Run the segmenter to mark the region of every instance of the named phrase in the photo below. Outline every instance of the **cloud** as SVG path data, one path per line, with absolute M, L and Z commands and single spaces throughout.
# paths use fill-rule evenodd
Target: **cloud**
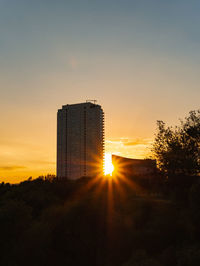
M 118 139 L 106 140 L 106 143 L 115 144 L 122 144 L 124 146 L 130 146 L 143 145 L 147 146 L 145 145 L 150 145 L 152 143 L 152 139 L 145 139 L 139 138 L 135 139 L 131 138 L 120 138 Z
M 125 146 L 129 146 L 144 145 L 149 145 L 153 142 L 152 141 L 151 139 L 136 139 L 134 140 L 129 140 L 123 141 L 123 145 Z
M 136 158 L 141 159 L 149 157 L 151 152 L 150 149 L 153 139 L 147 138 L 134 138 L 124 137 L 122 138 L 115 138 L 109 139 L 105 141 L 105 151 L 108 153 L 114 154 L 122 156 L 129 158 Z
M 117 140 L 106 140 L 104 141 L 108 144 L 121 144 L 121 142 L 122 144 L 121 139 Z
M 50 165 L 54 165 L 57 163 L 55 161 L 51 161 L 41 160 L 30 160 L 26 162 L 33 164 L 31 163 L 35 164 L 39 164 L 42 165 L 46 164 Z
M 27 167 L 23 166 L 18 166 L 14 165 L 12 166 L 0 166 L 0 170 L 13 171 L 13 170 L 24 169 Z

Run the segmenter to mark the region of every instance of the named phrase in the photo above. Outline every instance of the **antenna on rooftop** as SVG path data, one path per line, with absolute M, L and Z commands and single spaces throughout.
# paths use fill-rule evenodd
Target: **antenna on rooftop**
M 96 104 L 97 100 L 91 100 L 89 99 L 85 101 L 87 102 L 85 103 L 90 102 L 94 102 L 92 103 Z

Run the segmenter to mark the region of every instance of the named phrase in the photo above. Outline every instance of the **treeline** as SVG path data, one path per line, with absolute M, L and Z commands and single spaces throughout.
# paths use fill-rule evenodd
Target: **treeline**
M 32 181 L 26 181 L 16 185 L 0 184 L 0 265 L 31 265 L 71 265 L 83 265 L 116 266 L 120 265 L 127 266 L 132 265 L 137 266 L 141 265 L 156 266 L 160 265 L 165 266 L 174 265 L 185 266 L 200 265 L 200 231 L 199 227 L 200 209 L 200 183 L 191 186 L 188 192 L 188 201 L 183 202 L 172 200 L 166 197 L 160 197 L 151 196 L 151 192 L 143 188 L 134 181 L 128 179 L 124 180 L 107 179 L 103 177 L 93 179 L 85 178 L 75 181 L 63 181 L 40 178 Z

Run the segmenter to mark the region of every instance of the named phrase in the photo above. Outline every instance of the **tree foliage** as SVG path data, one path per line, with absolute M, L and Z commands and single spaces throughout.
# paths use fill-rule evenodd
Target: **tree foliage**
M 35 265 L 40 266 L 68 265 L 73 266 L 133 266 L 171 266 L 175 265 L 184 266 L 195 266 L 200 264 L 200 231 L 199 227 L 200 207 L 200 183 L 195 183 L 189 190 L 189 204 L 180 204 L 176 201 L 169 200 L 166 196 L 156 196 L 150 186 L 143 188 L 134 179 L 124 179 L 84 178 L 75 181 L 43 178 L 41 177 L 35 180 L 28 180 L 16 185 L 0 183 L 0 265 L 11 266 Z
M 196 175 L 200 173 L 200 110 L 195 111 L 191 111 L 187 117 L 183 120 L 181 120 L 180 126 L 172 127 L 167 126 L 163 121 L 157 121 L 157 131 L 153 145 L 152 151 L 154 156 L 157 161 L 158 166 L 160 170 L 168 175 L 181 175 L 179 174 L 188 175 Z

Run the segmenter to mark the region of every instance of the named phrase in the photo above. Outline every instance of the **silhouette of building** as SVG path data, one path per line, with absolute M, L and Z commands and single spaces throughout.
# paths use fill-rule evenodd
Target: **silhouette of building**
M 156 171 L 156 160 L 148 159 L 133 159 L 119 156 L 115 155 L 112 155 L 112 162 L 116 170 L 116 174 L 118 173 L 124 175 L 122 174 L 129 176 L 142 176 L 154 174 Z
M 57 113 L 57 177 L 62 178 L 77 179 L 84 176 L 93 176 L 103 173 L 104 140 L 104 113 L 100 105 L 97 105 L 94 100 L 94 103 L 88 102 L 76 104 L 64 105 Z

